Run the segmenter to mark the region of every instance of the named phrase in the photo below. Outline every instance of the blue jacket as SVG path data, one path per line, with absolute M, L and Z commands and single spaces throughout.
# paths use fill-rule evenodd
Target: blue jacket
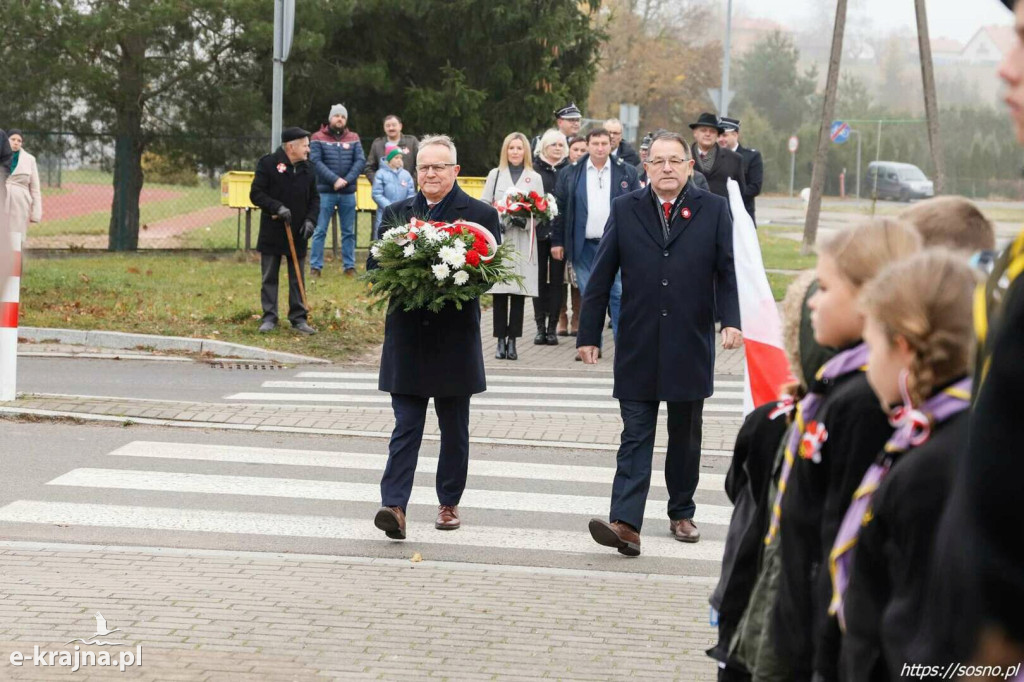
M 395 170 L 385 163 L 377 171 L 374 176 L 372 188 L 372 197 L 378 207 L 375 219 L 374 228 L 379 227 L 385 208 L 391 204 L 414 196 L 416 192 L 412 178 L 409 172 L 403 168 Z
M 332 135 L 326 125 L 312 136 L 310 146 L 310 161 L 315 169 L 318 193 L 330 193 L 351 194 L 356 192 L 357 179 L 362 172 L 366 162 L 358 135 L 349 129 L 339 136 Z M 339 178 L 344 178 L 348 184 L 340 190 L 335 190 L 334 185 Z
M 668 238 L 664 237 L 659 210 L 648 187 L 612 200 L 610 216 L 583 299 L 577 346 L 596 346 L 600 343 L 610 291 L 621 268 L 622 301 L 614 363 L 614 398 L 621 400 L 654 401 L 689 401 L 705 399 L 712 394 L 715 350 L 715 314 L 717 305 L 723 327 L 741 327 L 732 244 L 732 222 L 728 204 L 723 198 L 690 185 L 685 201 L 675 208 Z
M 565 246 L 565 259 L 571 263 L 581 252 L 586 239 L 584 230 L 575 230 L 577 219 L 585 225 L 587 213 L 587 205 L 578 205 L 576 194 L 578 183 L 586 183 L 585 170 L 590 154 L 585 154 L 573 164 L 560 169 L 556 182 L 555 195 L 558 205 L 558 214 L 552 222 L 551 247 Z M 611 200 L 640 188 L 636 169 L 621 160 L 609 157 L 608 161 L 611 165 Z

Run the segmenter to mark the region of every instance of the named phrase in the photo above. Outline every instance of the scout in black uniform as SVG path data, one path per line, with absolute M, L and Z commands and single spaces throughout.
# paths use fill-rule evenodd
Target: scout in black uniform
M 816 671 L 826 680 L 837 679 L 839 634 L 837 622 L 827 614 L 832 592 L 827 563 L 831 545 L 853 493 L 871 463 L 893 433 L 887 417 L 863 374 L 853 368 L 834 379 L 818 412 L 805 424 L 801 445 L 780 504 L 781 576 L 771 620 L 776 653 L 790 663 L 793 680 L 809 680 Z M 820 343 L 848 348 L 835 359 L 861 357 L 865 363 L 868 356 L 858 337 L 864 322 L 857 312 L 856 297 L 860 289 L 884 266 L 919 251 L 922 239 L 911 225 L 898 220 L 876 219 L 848 228 L 821 245 L 817 271 L 821 288 L 809 304 L 814 312 L 815 339 Z
M 972 333 L 971 310 L 975 274 L 963 258 L 944 251 L 928 251 L 891 267 L 869 284 L 861 300 L 869 311 L 866 337 L 873 351 L 868 375 L 881 402 L 902 405 L 890 412 L 897 431 L 861 483 L 833 547 L 830 566 L 835 590 L 832 607 L 845 629 L 842 642 L 842 668 L 844 680 L 900 680 L 904 663 L 918 663 L 909 646 L 921 623 L 926 601 L 928 567 L 932 559 L 937 529 L 967 443 L 971 381 L 967 377 Z M 902 369 L 898 379 L 894 375 L 897 365 Z

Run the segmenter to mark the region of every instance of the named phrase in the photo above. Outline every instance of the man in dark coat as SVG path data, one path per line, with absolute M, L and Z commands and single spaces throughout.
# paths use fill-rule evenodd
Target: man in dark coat
M 742 194 L 743 201 L 747 212 L 756 225 L 755 208 L 755 199 L 761 192 L 763 181 L 763 160 L 761 152 L 755 149 L 742 146 L 740 142 L 740 120 L 735 118 L 723 117 L 720 122 L 724 131 L 718 139 L 719 146 L 738 153 L 742 158 L 742 169 L 745 188 Z
M 728 200 L 727 180 L 731 178 L 738 183 L 742 194 L 746 192 L 742 166 L 742 157 L 735 152 L 718 147 L 717 140 L 723 129 L 719 120 L 714 114 L 702 113 L 696 123 L 690 124 L 695 140 L 691 150 L 695 164 L 694 168 L 705 175 L 711 192 Z
M 603 126 L 609 133 L 612 147 L 611 156 L 615 159 L 620 159 L 624 162 L 632 166 L 636 167 L 640 165 L 641 161 L 640 157 L 627 141 L 623 140 L 623 123 L 618 119 L 612 118 L 605 121 Z
M 389 445 L 389 457 L 381 482 L 382 505 L 375 518 L 375 525 L 393 539 L 406 538 L 406 511 L 412 488 L 429 399 L 433 398 L 440 428 L 440 450 L 435 481 L 440 510 L 434 526 L 441 531 L 460 528 L 458 505 L 466 484 L 469 456 L 469 412 L 471 395 L 486 390 L 480 331 L 480 308 L 477 300 L 457 310 L 451 303 L 437 313 L 421 309 L 407 312 L 394 305 L 387 314 L 378 388 L 391 394 L 396 423 Z M 481 224 L 500 242 L 499 218 L 494 208 L 465 194 L 456 183 L 458 169 L 455 146 L 447 136 L 425 137 L 419 143 L 417 172 L 420 190 L 415 197 L 392 204 L 385 209 L 381 223 L 384 228 L 407 222 L 410 217 L 449 222 L 460 219 Z M 367 269 L 377 267 L 371 256 Z
M 364 168 L 364 172 L 371 185 L 382 162 L 386 163 L 386 156 L 388 152 L 388 146 L 397 146 L 403 153 L 403 167 L 415 178 L 416 157 L 418 148 L 418 140 L 414 135 L 403 134 L 403 125 L 401 120 L 396 114 L 389 114 L 384 118 L 383 125 L 385 135 L 374 139 Z
M 257 166 L 250 193 L 250 201 L 262 210 L 257 248 L 261 255 L 262 284 L 261 295 L 263 314 L 259 332 L 269 332 L 277 326 L 278 318 L 277 308 L 279 271 L 282 259 L 287 262 L 289 282 L 289 320 L 295 330 L 308 335 L 316 332 L 307 322 L 308 312 L 303 305 L 299 285 L 299 277 L 304 278 L 304 262 L 309 238 L 313 235 L 320 204 L 315 175 L 308 161 L 310 144 L 309 132 L 293 126 L 282 131 L 282 144 L 276 151 L 261 158 Z M 298 263 L 299 273 L 295 271 L 285 230 L 287 225 L 291 226 Z
M 715 289 L 722 322 L 722 347 L 729 349 L 741 346 L 739 306 L 732 248 L 732 224 L 727 202 L 689 183 L 693 163 L 684 139 L 676 133 L 663 133 L 653 140 L 646 166 L 651 185 L 615 200 L 584 301 L 577 345 L 585 363 L 596 364 L 605 308 L 617 272 L 621 268 L 623 307 L 614 370 L 614 397 L 619 400 L 624 427 L 618 454 L 609 521 L 591 519 L 590 532 L 597 542 L 632 557 L 640 553 L 640 534 L 650 481 L 655 435 L 660 402 L 668 402 L 668 443 L 665 469 L 670 533 L 679 541 L 696 542 L 700 536 L 693 519 L 696 508 L 693 499 L 699 475 L 703 401 L 713 392 Z
M 551 253 L 555 260 L 567 259 L 572 265 L 582 297 L 585 293 L 608 218 L 611 203 L 615 198 L 639 188 L 639 181 L 634 167 L 610 157 L 610 134 L 600 127 L 587 134 L 588 153 L 578 159 L 576 163 L 561 170 L 557 180 L 555 194 L 558 204 L 558 214 L 552 222 Z M 610 308 L 613 328 L 617 333 L 621 293 L 621 285 L 617 276 L 610 292 Z

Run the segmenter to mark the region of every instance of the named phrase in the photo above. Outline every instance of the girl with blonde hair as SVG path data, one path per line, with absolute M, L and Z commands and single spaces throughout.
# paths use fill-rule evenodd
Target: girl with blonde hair
M 810 680 L 816 673 L 827 679 L 837 679 L 840 632 L 828 613 L 832 592 L 827 566 L 829 552 L 852 495 L 861 478 L 893 432 L 864 373 L 869 350 L 863 341 L 864 319 L 856 301 L 863 287 L 886 265 L 906 258 L 921 250 L 921 238 L 912 224 L 882 217 L 842 230 L 820 245 L 817 266 L 818 289 L 809 300 L 815 342 L 840 351 L 811 378 L 808 392 L 795 409 L 795 426 L 785 444 L 783 466 L 766 542 L 780 541 L 780 579 L 769 626 L 773 635 L 775 653 L 790 669 L 785 680 Z

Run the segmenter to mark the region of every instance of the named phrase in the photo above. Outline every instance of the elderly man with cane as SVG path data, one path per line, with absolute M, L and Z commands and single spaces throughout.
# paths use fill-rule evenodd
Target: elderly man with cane
M 316 332 L 308 323 L 308 308 L 305 302 L 304 287 L 304 262 L 308 241 L 315 230 L 320 201 L 316 186 L 316 177 L 308 161 L 310 144 L 309 133 L 297 126 L 282 131 L 282 144 L 276 151 L 261 158 L 257 166 L 250 193 L 250 201 L 262 210 L 257 249 L 261 254 L 262 289 L 261 296 L 263 315 L 259 331 L 266 334 L 277 326 L 278 281 L 282 257 L 287 258 L 289 278 L 289 320 L 296 331 L 310 336 Z

